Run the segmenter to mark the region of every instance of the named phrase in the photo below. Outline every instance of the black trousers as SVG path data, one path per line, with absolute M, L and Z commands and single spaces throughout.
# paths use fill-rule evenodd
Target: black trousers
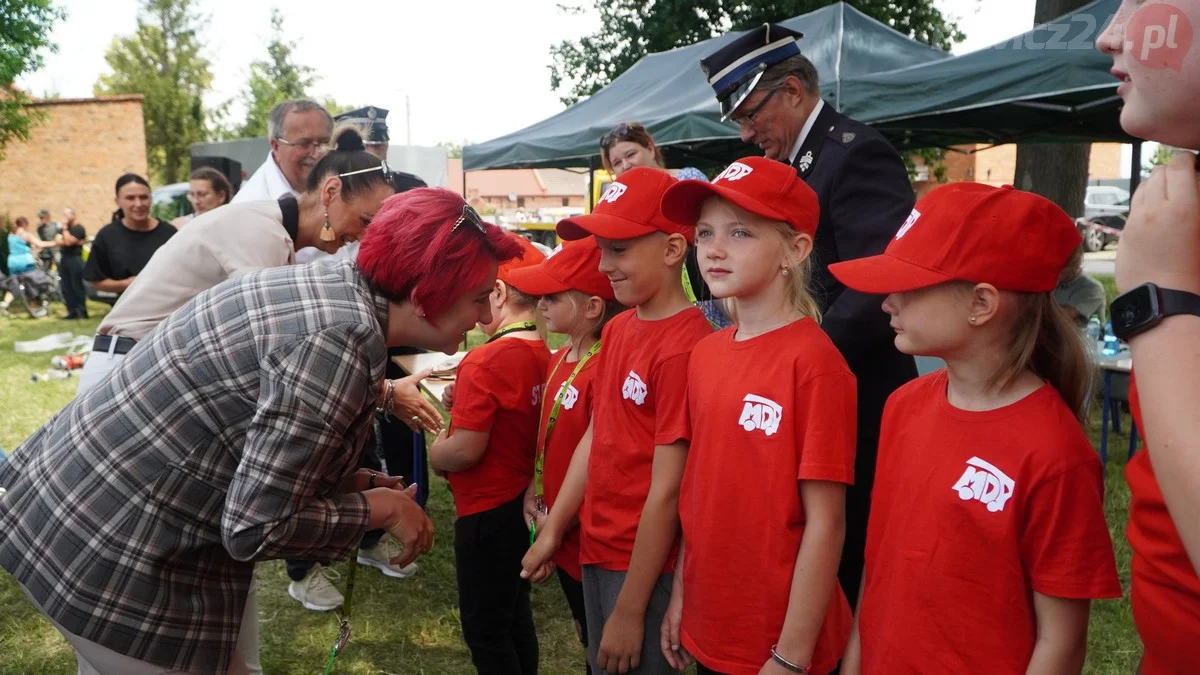
M 587 622 L 583 586 L 582 581 L 575 580 L 559 566 L 557 573 L 563 592 L 576 625 L 577 634 L 586 653 L 588 642 Z M 585 663 L 587 675 L 591 675 L 592 671 L 589 664 Z
M 878 438 L 859 438 L 857 443 L 855 469 L 855 484 L 847 488 L 845 508 L 846 516 L 844 545 L 838 573 L 839 582 L 853 611 L 857 611 L 856 605 L 864 568 L 864 557 L 872 489 L 875 472 L 875 461 Z
M 68 318 L 87 318 L 86 297 L 83 275 L 84 263 L 80 256 L 64 256 L 59 263 L 60 286 L 68 313 Z
M 417 501 L 424 508 L 428 496 L 430 483 L 427 456 L 424 451 L 425 439 L 423 434 L 418 437 L 403 421 L 393 416 L 386 419 L 380 418 L 377 429 L 379 433 L 379 449 L 389 475 L 404 476 L 408 483 L 416 483 L 420 486 Z M 389 349 L 386 378 L 395 379 L 404 377 L 405 373 L 391 361 L 390 356 L 414 353 L 421 351 L 411 348 L 400 347 Z M 419 466 L 417 453 L 418 443 L 421 449 Z
M 529 582 L 520 578 L 521 560 L 528 549 L 529 533 L 525 526 L 522 510 L 523 492 L 507 503 L 484 512 L 458 518 L 455 523 L 455 563 L 463 634 L 477 672 L 481 675 L 535 675 L 538 669 L 539 649 L 532 613 Z
M 722 673 L 708 668 L 703 665 L 697 662 L 697 675 L 726 675 Z

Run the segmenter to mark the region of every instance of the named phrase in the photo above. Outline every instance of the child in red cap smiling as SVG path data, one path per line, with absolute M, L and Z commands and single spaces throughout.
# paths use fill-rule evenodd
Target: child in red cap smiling
M 868 532 L 864 578 L 856 624 L 841 672 L 848 674 L 987 673 L 994 675 L 1081 673 L 1084 661 L 1090 600 L 1122 595 L 1102 506 L 1103 470 L 1082 428 L 1092 368 L 1077 330 L 1051 297 L 1061 270 L 1080 238 L 1070 217 L 1050 201 L 1030 193 L 973 183 L 957 183 L 936 189 L 919 202 L 883 255 L 831 265 L 831 272 L 852 289 L 887 296 L 882 308 L 891 316 L 898 348 L 905 353 L 941 357 L 948 366 L 897 389 L 886 404 Z
M 592 438 L 587 457 L 578 452 L 558 499 L 564 509 L 579 501 L 573 487 L 586 482 L 586 499 L 580 512 L 582 569 L 591 663 L 600 672 L 662 674 L 675 672 L 658 648 L 657 637 L 669 601 L 678 531 L 678 492 L 687 455 L 686 426 L 687 359 L 695 343 L 713 331 L 701 311 L 691 304 L 682 286 L 682 268 L 693 229 L 664 219 L 659 204 L 666 189 L 677 182 L 667 172 L 635 167 L 610 185 L 591 214 L 561 221 L 557 231 L 565 240 L 581 239 L 594 234 L 601 253 L 598 269 L 608 278 L 617 302 L 636 309 L 613 318 L 602 334 L 605 356 L 595 376 L 593 422 L 583 438 Z M 524 575 L 539 575 L 550 553 L 540 548 L 524 558 Z M 574 475 L 586 469 L 586 479 Z
M 523 497 L 533 473 L 533 449 L 538 429 L 538 405 L 550 354 L 534 322 L 535 298 L 517 289 L 511 277 L 519 269 L 540 263 L 545 257 L 526 240 L 510 232 L 508 236 L 521 245 L 524 257 L 499 265 L 495 286 L 487 301 L 491 306 L 491 322 L 479 328 L 490 336 L 487 343 L 471 350 L 458 366 L 449 426 L 430 447 L 430 466 L 446 475 L 454 494 L 456 512 L 454 548 L 462 630 L 478 673 L 537 673 L 538 645 L 531 611 L 529 582 L 520 579 L 520 562 L 529 544 L 523 517 Z
M 680 497 L 682 575 L 676 575 L 671 610 L 662 626 L 661 647 L 667 658 L 680 669 L 694 657 L 700 674 L 783 675 L 792 672 L 830 673 L 840 659 L 851 627 L 850 607 L 836 579 L 845 531 L 845 492 L 853 478 L 856 419 L 856 382 L 843 357 L 819 326 L 819 307 L 807 290 L 814 237 L 819 219 L 818 197 L 788 165 L 755 156 L 734 162 L 712 182 L 685 181 L 668 190 L 661 207 L 672 221 L 695 226 L 698 259 L 702 274 L 715 296 L 726 300 L 736 325 L 701 340 L 691 354 L 689 373 L 690 451 Z
M 538 305 L 549 331 L 567 335 L 571 341 L 552 356 L 550 372 L 543 391 L 534 478 L 526 494 L 526 519 L 531 531 L 531 555 L 541 557 L 541 550 L 552 551 L 554 567 L 576 624 L 577 632 L 585 649 L 588 643 L 580 560 L 580 536 L 576 517 L 586 475 L 581 469 L 576 472 L 578 484 L 566 493 L 575 494 L 575 499 L 556 508 L 557 500 L 578 447 L 580 459 L 585 463 L 592 437 L 584 435 L 591 422 L 594 394 L 593 382 L 602 358 L 600 335 L 608 321 L 626 308 L 615 300 L 610 282 L 599 270 L 600 251 L 592 237 L 563 243 L 544 263 L 512 272 L 512 282 L 530 294 L 541 296 Z M 532 581 L 541 582 L 549 572 L 549 565 Z M 547 516 L 553 509 L 554 519 Z

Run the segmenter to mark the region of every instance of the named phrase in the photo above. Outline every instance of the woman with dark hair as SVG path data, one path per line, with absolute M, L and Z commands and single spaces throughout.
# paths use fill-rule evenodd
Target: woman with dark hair
M 187 197 L 194 210 L 192 214 L 183 215 L 172 220 L 172 224 L 177 228 L 181 228 L 197 216 L 229 203 L 233 197 L 233 188 L 226 176 L 215 168 L 209 167 L 202 167 L 192 172 L 189 178 L 189 189 Z
M 308 177 L 307 191 L 298 198 L 287 196 L 277 201 L 247 202 L 220 207 L 196 218 L 181 234 L 165 244 L 141 272 L 100 325 L 91 356 L 85 364 L 80 381 L 80 393 L 94 386 L 144 337 L 165 318 L 197 294 L 229 278 L 253 271 L 294 263 L 294 250 L 311 245 L 332 252 L 361 235 L 384 199 L 394 193 L 378 159 L 365 152 L 361 136 L 351 128 L 338 135 L 338 150 L 322 157 Z
M 174 672 L 246 672 L 236 646 L 256 561 L 293 557 L 335 560 L 351 555 L 368 529 L 385 529 L 404 545 L 392 564 L 404 566 L 432 547 L 432 523 L 396 479 L 356 469 L 377 407 L 392 407 L 380 390 L 388 346 L 407 345 L 454 353 L 466 330 L 492 321 L 489 299 L 500 263 L 520 256 L 520 247 L 495 226 L 483 223 L 462 198 L 444 189 L 424 188 L 388 199 L 366 234 L 358 260 L 289 266 L 246 274 L 205 291 L 167 318 L 101 383 L 73 401 L 22 444 L 0 468 L 0 485 L 7 489 L 0 514 L 0 562 L 75 649 L 82 665 L 104 675 Z
M 33 271 L 37 266 L 33 251 L 42 249 L 51 245 L 41 241 L 28 230 L 28 220 L 23 217 L 17 217 L 13 223 L 7 234 L 7 242 L 8 250 L 6 262 L 6 269 L 8 274 L 13 276 Z
M 115 200 L 118 207 L 110 224 L 102 227 L 93 239 L 90 253 L 84 269 L 84 279 L 92 284 L 97 291 L 116 294 L 123 293 L 147 264 L 155 252 L 177 232 L 176 228 L 151 216 L 151 189 L 145 178 L 128 172 L 117 179 L 115 189 Z

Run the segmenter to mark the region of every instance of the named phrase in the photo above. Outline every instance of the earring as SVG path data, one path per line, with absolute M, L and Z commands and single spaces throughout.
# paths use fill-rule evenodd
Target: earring
M 785 266 L 781 268 L 781 272 L 782 276 L 786 277 L 790 275 L 790 270 Z
M 972 316 L 970 317 L 969 318 L 969 323 L 974 324 L 978 321 L 976 316 Z
M 332 228 L 328 218 L 328 213 L 325 211 L 325 221 L 320 233 L 320 240 L 324 242 L 331 242 L 335 240 L 336 236 L 334 231 Z

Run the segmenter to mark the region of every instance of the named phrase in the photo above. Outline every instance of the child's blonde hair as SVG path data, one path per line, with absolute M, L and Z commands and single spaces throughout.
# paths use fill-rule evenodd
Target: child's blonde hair
M 820 323 L 822 316 L 822 310 L 816 299 L 809 290 L 814 264 L 814 256 L 811 252 L 803 261 L 791 261 L 787 268 L 788 273 L 786 278 L 789 304 L 802 316 Z M 789 250 L 797 234 L 797 230 L 787 223 L 779 221 L 770 221 L 785 250 Z M 737 323 L 736 298 L 725 298 L 722 303 L 727 315 Z
M 1086 423 L 1089 394 L 1092 388 L 1094 370 L 1083 336 L 1074 323 L 1050 293 L 1013 293 L 1016 303 L 1005 367 L 996 376 L 995 384 L 1005 385 L 1015 380 L 1025 369 L 1029 369 L 1056 389 L 1082 425 Z

